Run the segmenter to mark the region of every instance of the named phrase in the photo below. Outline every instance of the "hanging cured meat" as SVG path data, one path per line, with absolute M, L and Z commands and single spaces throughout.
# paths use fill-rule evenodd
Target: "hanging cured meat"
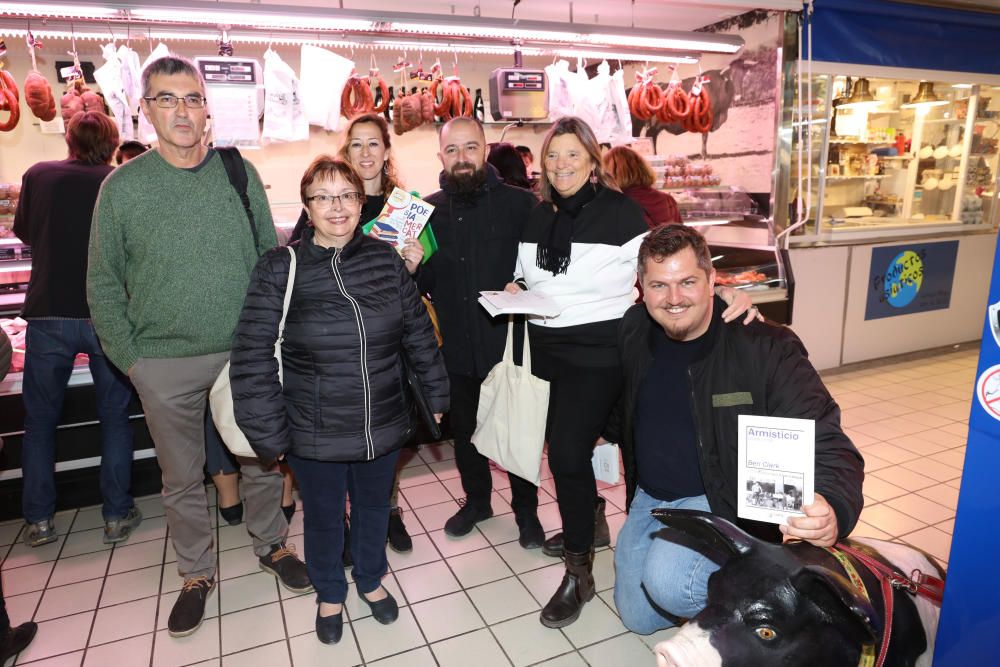
M 648 120 L 660 111 L 664 103 L 663 91 L 653 78 L 658 71 L 655 67 L 636 74 L 636 83 L 631 90 L 628 99 L 629 109 L 633 116 L 640 120 Z
M 441 102 L 435 105 L 434 113 L 444 121 L 460 116 L 471 117 L 473 112 L 473 101 L 469 89 L 463 86 L 458 76 L 453 76 L 442 79 L 437 79 L 431 84 L 430 91 L 431 96 L 435 98 L 439 87 L 441 91 Z
M 42 121 L 47 122 L 54 119 L 57 111 L 53 92 L 49 83 L 42 74 L 35 70 L 31 70 L 25 79 L 24 88 L 25 100 L 34 115 Z
M 341 114 L 348 119 L 369 112 L 374 108 L 374 100 L 369 83 L 355 72 L 348 79 L 342 93 L 341 102 Z
M 0 121 L 0 130 L 5 132 L 13 130 L 19 122 L 20 113 L 19 102 L 19 92 L 14 79 L 7 71 L 0 69 L 0 111 L 8 111 L 10 116 L 4 121 Z
M 69 120 L 77 113 L 84 111 L 97 111 L 103 113 L 107 113 L 105 102 L 102 96 L 94 92 L 84 84 L 83 79 L 77 79 L 70 83 L 68 88 L 61 98 L 60 102 L 61 112 L 64 122 L 68 124 Z
M 369 73 L 369 82 L 372 88 L 378 88 L 380 95 L 381 102 L 377 105 L 373 104 L 372 113 L 381 114 L 387 110 L 389 104 L 390 98 L 387 85 L 380 75 L 378 68 L 372 68 Z
M 688 115 L 682 122 L 683 128 L 691 132 L 707 133 L 712 129 L 713 119 L 712 105 L 708 90 L 704 85 L 709 79 L 703 76 L 696 79 L 689 94 L 690 110 Z

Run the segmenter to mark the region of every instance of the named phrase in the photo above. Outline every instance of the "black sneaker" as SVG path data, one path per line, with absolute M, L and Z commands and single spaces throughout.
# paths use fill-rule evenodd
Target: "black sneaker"
M 532 513 L 514 517 L 519 530 L 519 543 L 522 548 L 527 549 L 536 549 L 542 547 L 545 540 L 545 535 L 544 530 L 536 514 Z
M 388 533 L 387 539 L 390 547 L 397 553 L 406 553 L 412 551 L 412 540 L 407 531 L 404 523 L 401 517 L 401 509 L 397 508 L 392 508 L 389 516 Z
M 200 626 L 203 621 L 207 599 L 215 587 L 215 579 L 201 576 L 185 580 L 179 596 L 175 602 L 168 619 L 168 631 L 171 637 L 183 637 L 194 633 Z
M 0 665 L 4 664 L 8 659 L 24 650 L 32 641 L 37 631 L 37 624 L 29 621 L 18 626 L 9 628 L 5 634 L 0 640 Z
M 309 578 L 305 564 L 297 557 L 294 545 L 277 544 L 272 546 L 268 555 L 259 558 L 259 568 L 275 576 L 285 588 L 296 593 L 305 593 L 313 591 L 313 587 Z
M 461 501 L 462 506 L 458 512 L 447 520 L 444 527 L 444 532 L 448 535 L 454 537 L 460 537 L 468 534 L 474 527 L 476 523 L 491 518 L 493 514 L 491 507 L 487 506 L 486 508 L 482 509 L 465 499 L 464 503 Z

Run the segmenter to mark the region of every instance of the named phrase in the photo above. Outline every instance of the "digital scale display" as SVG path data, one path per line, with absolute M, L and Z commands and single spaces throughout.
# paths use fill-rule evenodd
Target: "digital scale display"
M 204 79 L 208 83 L 256 84 L 254 61 L 243 61 L 236 59 L 205 60 L 199 59 L 198 64 Z

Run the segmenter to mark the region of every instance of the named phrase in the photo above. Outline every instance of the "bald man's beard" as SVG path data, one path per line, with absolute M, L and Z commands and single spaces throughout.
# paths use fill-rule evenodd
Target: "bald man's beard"
M 476 191 L 486 183 L 486 169 L 485 164 L 477 168 L 470 162 L 459 162 L 454 164 L 450 170 L 445 171 L 444 177 L 445 181 L 449 188 L 458 193 L 470 193 Z M 457 170 L 463 170 L 459 174 Z

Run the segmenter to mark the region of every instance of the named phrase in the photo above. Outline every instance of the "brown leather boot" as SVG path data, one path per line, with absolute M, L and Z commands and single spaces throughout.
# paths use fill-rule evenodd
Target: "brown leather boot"
M 606 500 L 599 495 L 595 507 L 595 518 L 594 547 L 598 548 L 610 545 L 610 532 L 606 517 Z M 543 551 L 544 555 L 552 557 L 563 557 L 563 535 L 561 532 L 553 535 L 544 542 L 543 547 Z
M 548 628 L 560 628 L 570 625 L 578 618 L 584 604 L 595 596 L 595 582 L 592 574 L 594 553 L 592 549 L 584 553 L 565 552 L 566 564 L 566 571 L 558 589 L 542 610 L 539 621 Z

